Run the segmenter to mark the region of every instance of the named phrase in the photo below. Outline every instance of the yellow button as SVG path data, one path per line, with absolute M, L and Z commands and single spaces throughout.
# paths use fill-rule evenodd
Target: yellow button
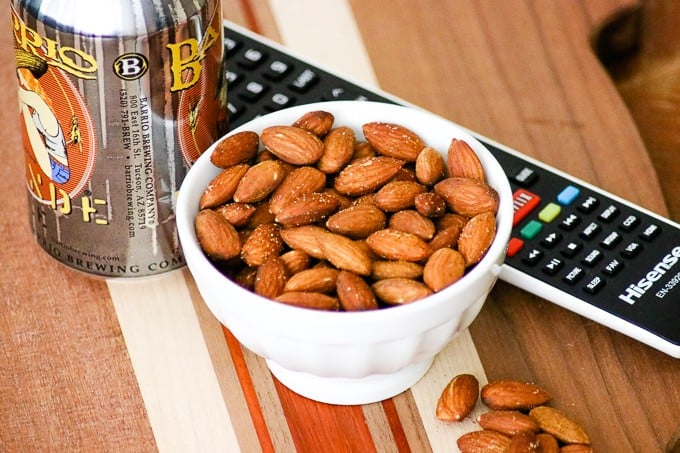
M 561 211 L 561 207 L 557 204 L 553 203 L 549 203 L 539 212 L 538 217 L 540 220 L 546 223 L 552 222 L 559 215 Z

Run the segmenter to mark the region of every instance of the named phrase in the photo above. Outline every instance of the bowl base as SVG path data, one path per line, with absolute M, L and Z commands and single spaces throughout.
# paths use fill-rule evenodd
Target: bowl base
M 269 360 L 266 361 L 271 372 L 284 386 L 304 397 L 323 403 L 341 405 L 355 405 L 372 403 L 382 401 L 397 395 L 408 389 L 421 379 L 432 364 L 433 358 L 418 363 L 410 365 L 392 374 L 378 374 L 360 378 L 344 378 L 322 377 L 303 372 L 291 371 Z

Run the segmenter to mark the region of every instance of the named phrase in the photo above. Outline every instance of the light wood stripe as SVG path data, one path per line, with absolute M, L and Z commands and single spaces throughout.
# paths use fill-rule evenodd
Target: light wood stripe
M 159 450 L 163 452 L 212 451 L 225 450 L 240 451 L 237 440 L 221 391 L 182 270 L 138 280 L 106 280 L 119 321 Z M 183 332 L 174 336 L 172 332 Z

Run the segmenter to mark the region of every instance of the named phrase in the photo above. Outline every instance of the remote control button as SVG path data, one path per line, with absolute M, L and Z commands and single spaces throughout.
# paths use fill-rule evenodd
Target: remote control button
M 292 70 L 292 66 L 288 63 L 280 60 L 273 60 L 268 66 L 264 73 L 263 71 L 263 76 L 268 79 L 273 81 L 277 81 L 281 80 Z
M 580 195 L 580 190 L 576 187 L 572 185 L 568 185 L 557 195 L 557 199 L 558 203 L 564 206 L 567 206 L 573 203 L 576 198 Z
M 228 85 L 229 88 L 231 89 L 241 81 L 243 77 L 238 73 L 231 71 L 226 71 L 226 78 Z
M 306 92 L 320 80 L 318 74 L 310 69 L 305 69 L 300 73 L 298 74 L 290 84 L 290 88 L 298 92 L 302 93 Z
M 245 87 L 244 91 L 239 92 L 239 96 L 245 100 L 250 102 L 254 102 L 260 99 L 264 94 L 268 88 L 267 86 L 255 81 L 250 81 Z
M 641 252 L 643 248 L 641 244 L 637 242 L 632 242 L 626 246 L 621 252 L 622 256 L 623 256 L 630 259 L 635 257 Z
M 597 249 L 593 249 L 583 258 L 582 263 L 591 267 L 592 267 L 603 258 L 603 254 L 601 251 Z
M 535 183 L 538 179 L 538 175 L 535 170 L 529 167 L 524 167 L 514 174 L 511 179 L 518 184 L 523 186 L 528 187 Z
M 556 258 L 552 258 L 543 266 L 542 271 L 548 275 L 555 275 L 565 265 L 564 261 L 560 259 Z
M 530 213 L 538 206 L 541 200 L 539 196 L 523 189 L 518 189 L 513 195 L 513 207 L 514 211 L 513 220 L 513 227 L 518 224 Z
M 609 205 L 598 217 L 598 219 L 605 222 L 609 222 L 613 220 L 619 213 L 619 209 L 615 206 L 613 205 Z
M 270 98 L 270 102 L 264 107 L 271 111 L 279 110 L 280 109 L 291 106 L 294 102 L 295 98 L 287 95 L 283 93 L 276 93 Z
M 568 243 L 565 248 L 561 250 L 561 254 L 565 256 L 565 257 L 572 258 L 582 249 L 582 245 L 581 243 L 573 242 Z
M 650 241 L 657 237 L 661 230 L 660 226 L 656 224 L 650 224 L 650 225 L 646 227 L 640 235 L 641 238 L 645 240 Z
M 509 258 L 514 256 L 521 251 L 524 246 L 524 241 L 518 238 L 514 237 L 512 237 L 509 242 L 508 245 L 507 249 L 506 254 Z
M 229 101 L 227 107 L 229 114 L 229 119 L 232 123 L 246 111 L 246 107 L 242 104 L 236 103 Z
M 538 217 L 542 222 L 548 223 L 552 222 L 561 212 L 561 207 L 557 204 L 553 203 L 549 203 L 539 212 Z
M 547 248 L 552 248 L 556 246 L 562 239 L 563 237 L 560 233 L 556 232 L 552 232 L 547 235 L 541 240 L 541 245 L 542 245 Z
M 229 57 L 239 47 L 240 47 L 240 43 L 230 38 L 226 37 L 224 39 L 224 46 L 225 56 Z
M 262 51 L 252 48 L 248 48 L 243 54 L 241 59 L 237 60 L 238 65 L 247 69 L 253 69 L 260 65 L 266 58 L 266 54 Z
M 640 218 L 634 215 L 628 215 L 621 223 L 618 227 L 624 231 L 629 232 L 635 229 L 635 228 L 640 222 Z
M 564 218 L 560 224 L 560 228 L 566 231 L 571 231 L 580 223 L 581 219 L 580 217 L 572 213 L 569 214 L 569 215 Z
M 569 284 L 573 284 L 580 280 L 585 274 L 585 271 L 581 268 L 577 266 L 575 266 L 563 277 L 563 281 L 564 281 Z
M 541 251 L 537 249 L 533 249 L 525 255 L 522 259 L 522 261 L 526 264 L 530 265 L 534 265 L 540 261 L 544 255 L 545 254 Z
M 543 225 L 540 221 L 532 220 L 524 226 L 520 231 L 520 236 L 525 239 L 529 240 L 534 238 L 542 229 Z
M 585 240 L 590 240 L 594 238 L 600 232 L 601 228 L 596 222 L 592 222 L 586 226 L 579 234 L 579 236 Z
M 607 235 L 600 243 L 601 246 L 605 248 L 610 250 L 614 248 L 622 239 L 622 237 L 618 232 L 614 231 L 613 231 Z
M 601 291 L 604 287 L 606 283 L 604 279 L 598 276 L 594 276 L 584 287 L 585 291 L 590 294 L 596 294 Z
M 602 271 L 605 275 L 612 277 L 619 273 L 624 267 L 624 263 L 614 257 L 610 262 L 605 265 Z
M 593 196 L 589 196 L 576 208 L 580 211 L 584 213 L 591 213 L 598 206 L 600 202 L 599 199 L 598 199 Z

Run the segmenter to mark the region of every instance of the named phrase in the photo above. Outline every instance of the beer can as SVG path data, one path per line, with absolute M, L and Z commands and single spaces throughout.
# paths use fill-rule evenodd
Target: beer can
M 12 0 L 11 8 L 22 133 L 31 224 L 40 247 L 63 264 L 87 273 L 105 277 L 131 277 L 152 275 L 185 265 L 175 226 L 174 209 L 177 191 L 189 167 L 210 144 L 226 131 L 227 112 L 221 0 L 105 0 Z

